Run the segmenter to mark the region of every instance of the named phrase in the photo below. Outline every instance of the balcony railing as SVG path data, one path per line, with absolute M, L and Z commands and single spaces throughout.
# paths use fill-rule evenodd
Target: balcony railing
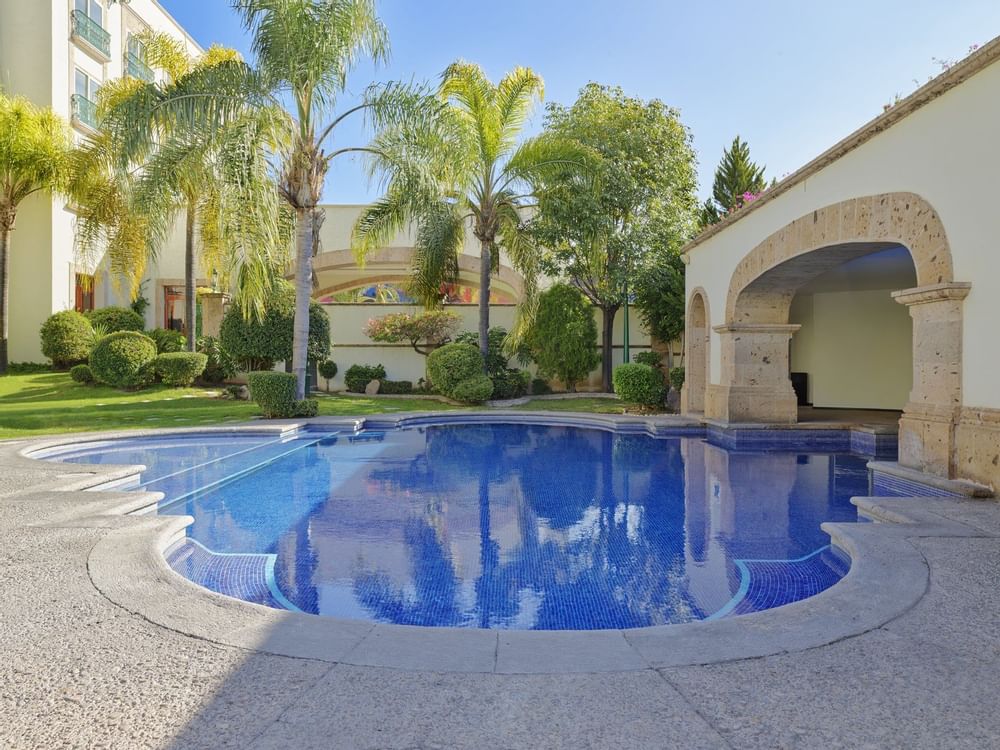
M 111 36 L 99 23 L 80 10 L 73 10 L 71 14 L 73 36 L 85 41 L 104 55 L 110 58 L 111 42 Z
M 154 81 L 154 73 L 153 69 L 134 53 L 125 52 L 125 67 L 127 75 L 136 78 L 149 82 Z
M 80 95 L 73 95 L 71 99 L 72 111 L 73 120 L 94 129 L 98 128 L 97 109 L 96 104 L 87 98 Z

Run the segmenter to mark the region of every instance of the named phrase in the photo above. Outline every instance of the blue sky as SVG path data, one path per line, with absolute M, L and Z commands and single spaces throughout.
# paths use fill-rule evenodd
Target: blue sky
M 941 69 L 934 59 L 956 60 L 1000 33 L 1000 4 L 994 0 L 839 0 L 835 2 L 768 0 L 738 3 L 727 0 L 511 0 L 499 5 L 468 0 L 379 0 L 379 11 L 390 32 L 393 60 L 378 70 L 366 65 L 354 74 L 351 87 L 356 93 L 373 80 L 435 80 L 447 64 L 460 57 L 480 64 L 494 80 L 515 65 L 529 66 L 545 78 L 546 100 L 570 104 L 581 86 L 590 81 L 620 85 L 629 95 L 660 99 L 680 110 L 682 119 L 692 132 L 699 161 L 700 193 L 707 196 L 721 152 L 737 133 L 750 143 L 753 159 L 767 166 L 767 177 L 788 174 L 879 113 L 896 94 L 904 96 Z M 248 41 L 226 0 L 159 0 L 202 45 L 219 42 L 247 51 Z M 330 171 L 324 198 L 328 202 L 362 203 L 377 196 L 377 186 L 369 186 L 359 163 L 345 159 Z M 341 134 L 340 145 L 352 145 L 366 137 L 360 123 Z M 538 131 L 542 117 L 539 109 L 529 130 Z

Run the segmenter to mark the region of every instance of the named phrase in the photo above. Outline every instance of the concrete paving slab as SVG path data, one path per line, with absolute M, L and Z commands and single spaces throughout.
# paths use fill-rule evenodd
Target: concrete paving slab
M 341 666 L 332 670 L 249 747 L 253 750 L 350 748 L 355 749 L 439 748 L 451 750 L 495 748 L 537 750 L 606 748 L 712 750 L 728 746 L 719 734 L 695 713 L 681 696 L 652 671 L 593 675 L 443 675 Z
M 410 670 L 429 670 L 443 672 L 493 672 L 496 662 L 497 632 L 492 630 L 425 628 L 377 624 L 343 659 L 345 663 L 359 666 L 388 667 Z
M 562 672 L 610 672 L 645 669 L 648 665 L 626 639 L 621 631 L 534 631 L 530 632 L 514 631 L 500 631 L 496 669 L 498 673 L 524 674 Z

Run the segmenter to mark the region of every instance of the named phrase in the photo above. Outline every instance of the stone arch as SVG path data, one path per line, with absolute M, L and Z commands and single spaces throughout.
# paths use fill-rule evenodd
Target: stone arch
M 796 291 L 811 279 L 849 260 L 900 245 L 908 250 L 915 266 L 918 287 L 892 293 L 895 301 L 908 306 L 913 323 L 913 386 L 900 423 L 900 463 L 943 476 L 954 476 L 954 435 L 961 404 L 961 304 L 971 285 L 954 281 L 951 251 L 943 223 L 931 205 L 915 193 L 901 192 L 857 197 L 812 211 L 772 234 L 746 254 L 733 273 L 727 296 L 724 323 L 714 328 L 720 337 L 721 364 L 719 385 L 708 386 L 705 416 L 730 422 L 796 422 L 798 405 L 788 377 L 788 342 L 800 326 L 789 325 L 789 308 Z
M 682 405 L 684 413 L 703 413 L 705 409 L 705 395 L 710 373 L 710 356 L 709 345 L 711 330 L 708 297 L 703 288 L 697 287 L 691 292 L 685 319 L 685 381 L 682 391 Z

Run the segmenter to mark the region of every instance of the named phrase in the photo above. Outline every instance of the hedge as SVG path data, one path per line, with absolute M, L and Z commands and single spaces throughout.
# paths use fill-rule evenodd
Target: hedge
M 427 375 L 434 387 L 445 396 L 453 397 L 454 388 L 461 382 L 483 374 L 483 359 L 479 350 L 471 344 L 455 342 L 439 348 L 427 356 Z
M 493 392 L 494 385 L 490 377 L 484 374 L 480 374 L 461 381 L 455 385 L 450 394 L 453 399 L 466 403 L 480 403 L 489 399 Z
M 665 395 L 662 374 L 656 369 L 648 365 L 635 363 L 626 363 L 616 367 L 613 372 L 613 384 L 615 393 L 624 401 L 645 406 L 658 406 L 662 404 Z
M 553 389 L 547 380 L 543 378 L 534 378 L 531 382 L 530 391 L 532 395 L 547 395 L 552 393 Z
M 139 388 L 150 384 L 155 377 L 151 365 L 157 355 L 155 344 L 150 338 L 136 331 L 121 331 L 106 336 L 97 343 L 90 355 L 89 364 L 96 380 L 116 388 Z
M 75 382 L 85 384 L 93 383 L 95 379 L 92 371 L 88 364 L 79 364 L 72 367 L 69 372 L 71 379 Z
M 153 364 L 155 372 L 163 383 L 167 385 L 182 387 L 190 386 L 204 371 L 208 361 L 208 356 L 202 353 L 182 352 L 168 352 L 157 356 Z
M 184 335 L 178 331 L 170 329 L 156 328 L 145 333 L 155 342 L 159 354 L 184 351 L 187 341 Z
M 413 393 L 413 381 L 403 380 L 396 381 L 392 380 L 381 380 L 379 393 L 391 395 L 405 395 Z
M 293 348 L 295 293 L 294 289 L 289 283 L 282 283 L 269 298 L 263 320 L 245 314 L 238 300 L 234 302 L 226 312 L 221 325 L 220 338 L 223 347 L 243 371 L 266 371 L 279 361 L 291 361 Z M 321 362 L 329 356 L 331 346 L 329 318 L 319 303 L 311 302 L 309 309 L 309 335 L 307 347 L 308 360 Z
M 142 317 L 130 308 L 116 307 L 106 307 L 89 311 L 86 315 L 93 327 L 103 327 L 107 333 L 113 333 L 121 331 L 143 331 L 145 324 Z
M 297 380 L 295 374 L 272 371 L 256 371 L 248 373 L 248 383 L 251 399 L 260 406 L 263 416 L 267 418 L 282 418 L 294 416 L 296 407 L 296 392 Z
M 364 393 L 367 385 L 373 380 L 385 380 L 386 376 L 386 371 L 383 365 L 379 364 L 375 365 L 369 365 L 355 364 L 348 368 L 344 376 L 345 386 L 349 392 L 358 393 Z
M 641 351 L 634 356 L 633 360 L 635 363 L 648 365 L 654 367 L 658 367 L 663 357 L 658 353 L 654 351 Z
M 92 325 L 84 315 L 75 311 L 63 311 L 51 315 L 43 324 L 40 332 L 42 353 L 53 362 L 55 368 L 66 368 L 87 360 L 93 342 L 94 332 Z
M 528 393 L 531 381 L 530 372 L 509 368 L 492 374 L 491 378 L 494 384 L 491 398 L 495 400 L 502 400 L 520 398 Z

